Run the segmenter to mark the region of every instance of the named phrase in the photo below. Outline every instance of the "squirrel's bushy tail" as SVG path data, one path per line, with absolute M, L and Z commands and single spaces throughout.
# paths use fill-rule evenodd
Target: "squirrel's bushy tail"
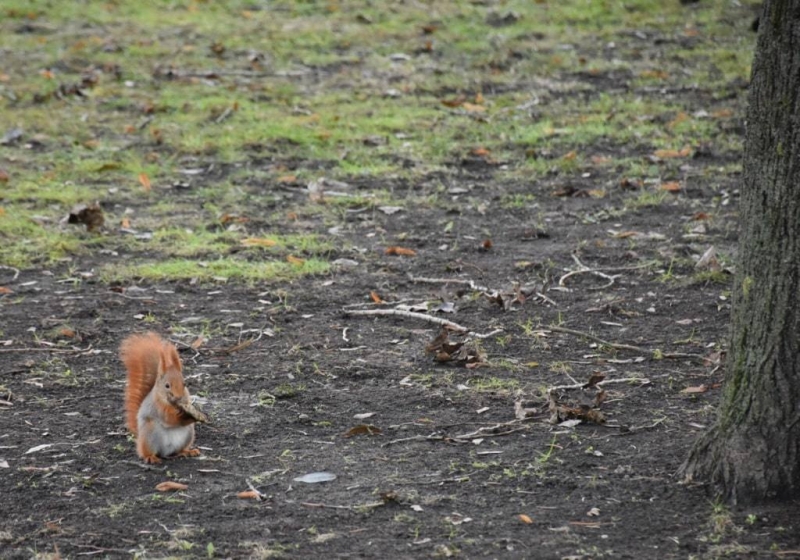
M 140 406 L 152 389 L 159 374 L 171 370 L 181 371 L 181 363 L 175 347 L 162 339 L 159 335 L 153 332 L 131 335 L 122 342 L 120 349 L 120 357 L 127 370 L 127 381 L 125 395 L 125 406 L 126 424 L 131 433 L 138 435 L 137 417 Z

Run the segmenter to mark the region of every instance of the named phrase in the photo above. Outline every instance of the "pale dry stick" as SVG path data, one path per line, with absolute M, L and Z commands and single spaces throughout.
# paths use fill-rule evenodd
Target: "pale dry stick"
M 0 269 L 14 271 L 14 275 L 11 281 L 16 281 L 20 273 L 20 270 L 16 268 L 10 266 L 4 265 L 0 265 Z
M 375 502 L 353 506 L 343 505 L 333 505 L 321 503 L 307 502 L 300 502 L 299 505 L 312 508 L 325 508 L 330 509 L 351 510 L 371 509 L 387 505 L 382 501 L 380 502 Z M 291 501 L 286 503 L 292 503 Z
M 348 315 L 366 315 L 389 316 L 397 316 L 422 320 L 450 328 L 456 331 L 466 333 L 471 331 L 467 328 L 446 319 L 435 317 L 422 313 L 392 309 L 358 310 L 346 310 L 343 311 Z
M 592 268 L 587 266 L 581 262 L 577 255 L 573 254 L 573 258 L 580 268 L 569 272 L 562 276 L 558 281 L 558 285 L 564 287 L 567 279 L 578 274 L 587 273 L 593 274 L 610 281 L 603 286 L 590 288 L 592 290 L 599 290 L 607 288 L 614 284 L 615 279 L 621 275 L 610 275 L 604 274 L 604 272 L 623 271 L 637 270 L 653 266 L 654 262 L 643 263 L 635 266 L 615 267 L 602 267 Z
M 343 309 L 347 309 L 365 307 L 374 307 L 381 304 L 373 301 L 368 301 L 370 302 L 365 302 L 350 304 L 343 306 Z M 391 301 L 389 302 L 385 301 L 381 303 L 387 305 L 397 305 L 411 301 L 414 301 L 411 299 L 402 299 L 401 300 Z
M 497 294 L 496 290 L 490 290 L 489 288 L 475 284 L 475 282 L 471 280 L 422 277 L 415 277 L 409 275 L 409 279 L 413 282 L 426 283 L 438 283 L 445 284 L 454 283 L 468 286 L 474 291 L 490 296 L 494 296 Z M 552 305 L 557 306 L 556 302 L 542 293 L 537 291 L 533 292 L 535 296 Z
M 625 344 L 614 343 L 610 342 L 591 334 L 581 331 L 559 326 L 552 325 L 546 328 L 552 331 L 575 335 L 587 338 L 603 345 L 622 350 L 627 350 L 637 352 L 653 354 L 649 349 Z
M 90 351 L 93 347 L 90 345 L 84 349 L 72 349 L 72 350 L 57 348 L 0 348 L 0 353 L 29 352 L 47 352 L 61 354 L 77 354 Z
M 642 385 L 650 384 L 650 380 L 646 378 L 641 378 L 634 377 L 630 378 L 624 378 L 603 380 L 592 385 L 593 386 L 599 386 L 617 383 L 629 383 L 636 382 Z M 547 393 L 558 390 L 567 390 L 584 388 L 588 388 L 586 383 L 575 383 L 577 384 L 555 386 L 548 388 Z
M 503 428 L 519 424 L 522 420 L 516 419 L 508 422 L 500 423 L 490 426 L 481 427 L 474 431 L 469 433 L 456 436 L 453 439 L 461 440 L 472 439 L 479 437 L 496 437 L 508 435 L 526 429 L 522 427 L 499 433 L 486 433 Z
M 382 444 L 381 447 L 385 447 L 396 444 L 401 443 L 412 441 L 441 441 L 445 439 L 445 436 L 433 435 L 426 436 L 418 435 L 409 437 L 396 439 Z
M 473 280 L 459 279 L 435 278 L 425 277 L 419 277 L 409 276 L 409 278 L 412 282 L 423 283 L 452 284 L 460 284 L 469 286 L 472 290 L 486 293 L 490 292 L 489 288 L 482 286 L 476 284 Z
M 613 343 L 591 334 L 585 332 L 558 326 L 552 325 L 546 328 L 552 331 L 570 334 L 587 338 L 606 346 L 617 349 L 638 352 L 647 354 L 654 358 L 657 351 L 646 348 L 617 343 Z M 704 363 L 707 361 L 704 357 L 696 354 L 684 353 L 668 353 L 660 352 L 660 357 L 666 359 L 690 359 Z

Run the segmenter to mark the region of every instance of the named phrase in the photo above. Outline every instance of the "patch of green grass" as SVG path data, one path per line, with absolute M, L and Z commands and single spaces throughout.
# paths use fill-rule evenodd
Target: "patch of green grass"
M 251 282 L 266 282 L 287 281 L 307 275 L 323 274 L 329 271 L 331 265 L 326 261 L 312 258 L 304 260 L 301 264 L 276 261 L 252 262 L 231 258 L 224 258 L 208 262 L 185 259 L 170 259 L 126 265 L 105 265 L 100 270 L 100 276 L 105 281 L 119 281 L 133 278 L 149 280 L 186 280 L 217 281 L 240 280 Z

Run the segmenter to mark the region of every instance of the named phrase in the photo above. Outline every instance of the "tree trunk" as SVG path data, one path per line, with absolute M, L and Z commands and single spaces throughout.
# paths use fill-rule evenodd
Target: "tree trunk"
M 786 498 L 800 496 L 800 127 L 800 0 L 768 0 L 763 10 L 750 87 L 740 207 L 741 228 L 733 298 L 732 331 L 722 403 L 714 426 L 698 439 L 681 471 L 687 480 L 711 483 L 727 501 L 748 502 L 772 498 Z

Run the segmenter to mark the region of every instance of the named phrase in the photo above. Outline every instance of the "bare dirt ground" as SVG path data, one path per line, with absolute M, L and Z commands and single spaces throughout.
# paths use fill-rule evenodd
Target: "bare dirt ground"
M 636 157 L 661 170 L 663 191 L 652 204 L 641 198 L 656 187 L 624 178 L 613 165 L 584 167 L 527 181 L 501 174 L 506 163 L 464 151 L 441 169 L 406 180 L 358 176 L 345 181 L 353 193 L 368 192 L 377 184 L 399 200 L 435 195 L 438 201 L 388 213 L 371 205 L 343 210 L 336 225 L 311 217 L 280 225 L 284 234 L 315 232 L 332 236 L 331 272 L 283 283 L 180 281 L 105 282 L 85 273 L 103 265 L 103 254 L 81 254 L 68 265 L 0 270 L 2 324 L 0 351 L 0 555 L 4 558 L 160 557 L 299 558 L 637 558 L 790 557 L 800 549 L 797 503 L 783 502 L 735 509 L 719 503 L 702 487 L 681 484 L 675 474 L 698 432 L 711 423 L 724 373 L 731 268 L 736 236 L 737 173 L 717 172 L 741 157 L 725 138 L 741 133 L 746 84 L 732 83 L 723 91 L 703 88 L 642 88 L 638 94 L 679 103 L 687 114 L 733 106 L 734 114 L 710 136 L 720 142 L 694 147 L 686 154 L 654 153 L 648 144 L 598 143 L 581 148 L 585 161 Z M 124 376 L 115 352 L 124 335 L 149 328 L 161 332 L 179 344 L 188 383 L 213 421 L 197 429 L 202 458 L 169 460 L 155 467 L 141 465 L 123 425 L 121 405 Z M 308 192 L 254 179 L 238 182 L 250 216 L 266 218 L 307 202 Z M 440 332 L 439 325 L 412 316 L 348 314 L 350 310 L 396 310 L 400 304 L 471 329 L 471 336 L 451 332 L 450 342 L 468 342 L 451 360 L 426 349 Z M 550 104 L 633 89 L 632 75 L 574 73 L 569 79 L 590 83 L 591 91 L 556 94 Z M 163 195 L 187 208 L 204 206 L 201 188 L 222 180 L 232 169 L 223 164 L 188 188 L 172 189 Z M 236 170 L 318 166 L 314 161 L 289 162 L 276 146 L 274 155 L 246 159 Z M 186 491 L 159 494 L 154 487 L 167 479 L 187 484 Z M 295 479 L 316 472 L 333 473 L 335 480 L 310 484 Z M 262 494 L 261 501 L 236 497 L 252 487 Z M 391 245 L 413 250 L 412 256 L 386 254 Z M 214 333 L 195 350 L 190 345 L 206 330 Z M 578 387 L 598 375 L 605 376 L 601 386 Z M 718 257 L 695 264 L 712 245 Z M 123 260 L 128 246 L 108 242 Z M 261 199 L 265 190 L 280 192 L 279 198 Z M 117 202 L 111 194 L 102 203 L 112 209 Z

